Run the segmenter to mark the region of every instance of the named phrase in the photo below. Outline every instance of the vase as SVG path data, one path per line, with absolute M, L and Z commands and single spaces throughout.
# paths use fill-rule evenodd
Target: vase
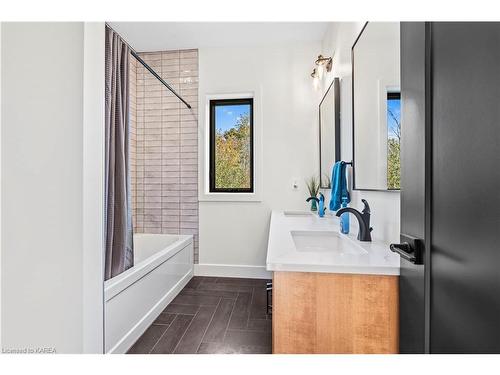
M 317 211 L 317 204 L 316 200 L 312 199 L 314 200 L 311 200 L 311 211 Z

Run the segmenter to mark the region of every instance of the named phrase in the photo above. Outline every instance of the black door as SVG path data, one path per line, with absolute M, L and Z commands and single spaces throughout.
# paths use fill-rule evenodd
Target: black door
M 419 22 L 401 23 L 401 90 L 402 112 L 401 157 L 401 234 L 425 239 L 425 173 L 426 95 L 426 67 L 424 63 L 426 59 L 425 23 Z M 400 353 L 425 353 L 425 295 L 424 264 L 416 265 L 401 258 L 400 281 Z
M 400 350 L 404 353 L 500 353 L 500 23 L 401 23 L 402 152 L 401 232 L 424 239 L 426 252 L 423 267 L 401 260 L 400 293 Z
M 432 51 L 432 196 L 430 284 L 430 352 L 435 353 L 500 353 L 500 23 L 432 23 L 431 29 Z

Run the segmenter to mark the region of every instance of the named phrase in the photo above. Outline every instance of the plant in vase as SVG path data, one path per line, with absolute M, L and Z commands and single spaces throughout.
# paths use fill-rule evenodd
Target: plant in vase
M 306 179 L 306 184 L 310 195 L 308 199 L 311 201 L 311 211 L 317 211 L 317 200 L 318 202 L 317 196 L 319 192 L 320 187 L 320 183 L 318 178 L 314 176 L 311 176 L 307 181 Z

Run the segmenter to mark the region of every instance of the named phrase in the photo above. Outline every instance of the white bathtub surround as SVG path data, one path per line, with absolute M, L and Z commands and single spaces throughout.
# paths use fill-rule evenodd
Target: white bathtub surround
M 105 353 L 125 353 L 144 332 L 189 281 L 193 275 L 193 235 L 135 234 L 134 239 L 134 266 L 121 274 L 105 282 L 104 290 L 105 300 Z
M 389 244 L 377 241 L 369 242 L 361 242 L 356 239 L 357 227 L 347 235 L 339 234 L 340 223 L 337 217 L 330 215 L 320 218 L 316 215 L 309 214 L 301 215 L 295 213 L 289 214 L 279 211 L 273 211 L 271 221 L 267 257 L 267 270 L 273 271 L 312 272 L 361 274 L 382 275 L 399 275 L 400 256 L 389 251 Z

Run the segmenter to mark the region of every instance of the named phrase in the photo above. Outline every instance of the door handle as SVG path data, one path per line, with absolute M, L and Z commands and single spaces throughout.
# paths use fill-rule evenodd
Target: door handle
M 424 244 L 423 240 L 404 234 L 400 234 L 401 243 L 397 244 L 390 244 L 390 250 L 400 255 L 404 259 L 414 264 L 423 264 Z
M 416 263 L 416 258 L 410 245 L 406 242 L 405 243 L 397 244 L 390 244 L 390 250 L 398 254 L 404 259 L 412 263 Z

